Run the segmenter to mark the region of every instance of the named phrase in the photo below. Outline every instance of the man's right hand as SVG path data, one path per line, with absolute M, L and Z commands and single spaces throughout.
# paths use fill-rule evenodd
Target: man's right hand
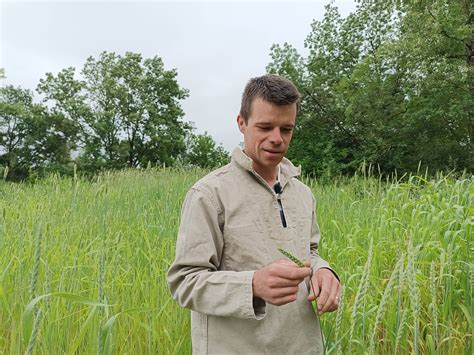
M 279 306 L 295 301 L 297 297 L 298 285 L 303 281 L 305 277 L 311 276 L 312 270 L 308 267 L 300 267 L 294 263 L 286 259 L 280 259 L 270 264 L 255 272 L 252 279 L 253 297 L 261 298 L 268 303 Z

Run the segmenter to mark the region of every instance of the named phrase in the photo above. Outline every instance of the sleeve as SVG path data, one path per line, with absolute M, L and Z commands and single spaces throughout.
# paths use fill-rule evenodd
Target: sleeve
M 330 270 L 335 276 L 340 281 L 339 277 L 335 271 L 330 267 L 328 262 L 326 261 L 319 255 L 318 250 L 320 239 L 320 231 L 319 226 L 317 222 L 316 209 L 316 202 L 314 197 L 312 194 L 312 199 L 313 203 L 312 204 L 313 208 L 312 213 L 312 222 L 310 243 L 311 265 L 314 272 L 321 268 L 326 268 Z
M 240 318 L 257 319 L 263 318 L 265 311 L 265 305 L 255 301 L 253 297 L 252 282 L 254 271 L 244 271 L 240 272 L 219 270 L 224 244 L 223 237 L 219 223 L 219 209 L 210 196 L 202 191 L 193 188 L 187 194 L 181 213 L 181 219 L 176 246 L 176 256 L 168 272 L 167 279 L 169 287 L 174 299 L 182 306 L 207 315 L 228 316 Z

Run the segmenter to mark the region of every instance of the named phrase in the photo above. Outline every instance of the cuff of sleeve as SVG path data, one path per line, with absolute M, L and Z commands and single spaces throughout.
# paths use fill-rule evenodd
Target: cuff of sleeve
M 251 272 L 246 272 L 245 279 L 246 277 L 246 283 L 245 296 L 243 299 L 243 307 L 242 307 L 245 318 L 248 318 L 260 320 L 263 319 L 266 313 L 266 303 L 263 299 L 253 297 L 253 292 L 252 283 L 254 271 L 249 271 Z
M 257 298 L 253 298 L 253 305 L 255 317 L 258 320 L 260 320 L 264 318 L 266 311 L 266 303 L 263 299 Z

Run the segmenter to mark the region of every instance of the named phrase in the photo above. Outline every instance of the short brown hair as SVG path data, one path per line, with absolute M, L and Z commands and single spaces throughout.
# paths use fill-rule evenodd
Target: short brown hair
M 267 74 L 262 76 L 253 78 L 248 82 L 243 93 L 241 103 L 240 114 L 246 124 L 251 113 L 251 107 L 252 103 L 255 98 L 260 98 L 265 101 L 279 106 L 288 105 L 296 103 L 297 107 L 297 112 L 299 111 L 300 95 L 296 87 L 289 79 L 273 74 Z

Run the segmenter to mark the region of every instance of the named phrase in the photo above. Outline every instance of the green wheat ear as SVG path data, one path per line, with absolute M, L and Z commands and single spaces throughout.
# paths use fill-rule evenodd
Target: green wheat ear
M 296 257 L 290 253 L 281 248 L 278 248 L 278 251 L 282 253 L 282 254 L 288 258 L 300 267 L 304 267 L 305 266 L 303 262 Z

